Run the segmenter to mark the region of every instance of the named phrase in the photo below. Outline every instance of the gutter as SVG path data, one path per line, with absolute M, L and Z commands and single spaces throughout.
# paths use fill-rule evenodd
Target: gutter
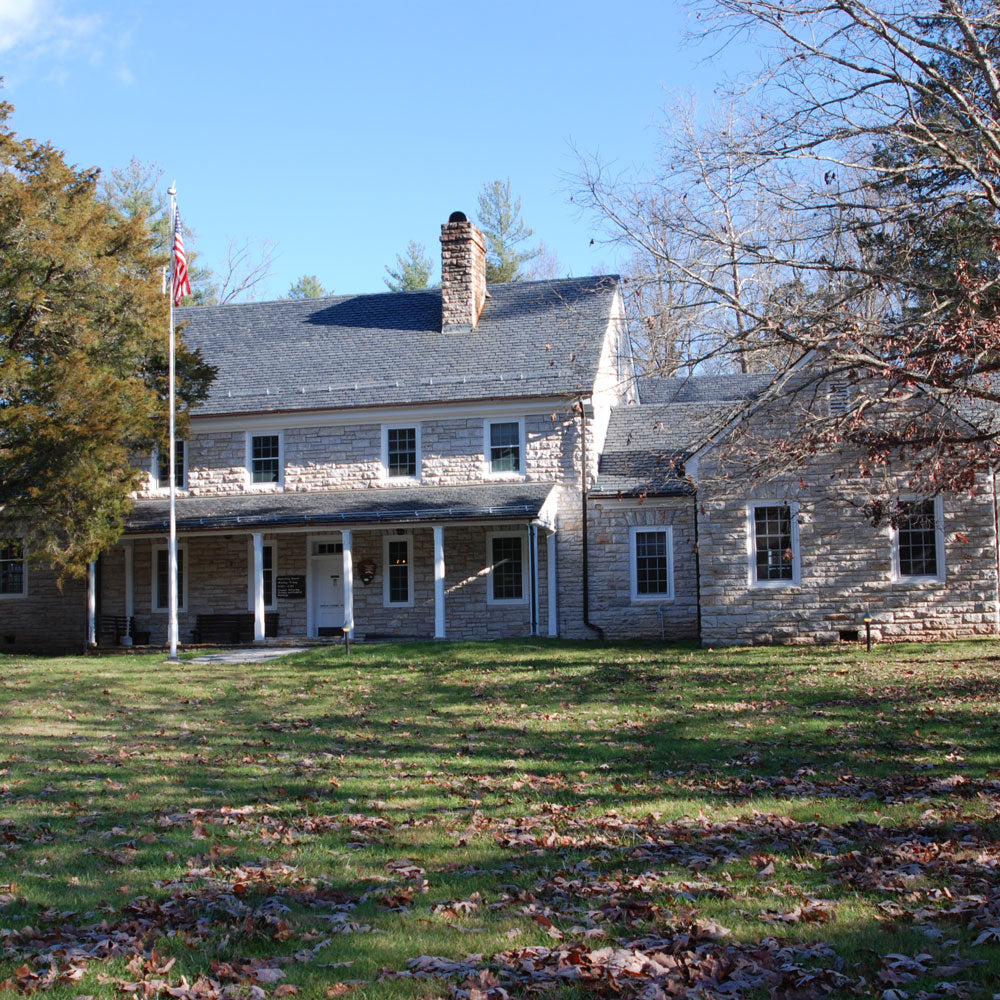
M 590 621 L 589 584 L 588 505 L 587 476 L 587 427 L 584 402 L 582 398 L 577 401 L 581 430 L 581 517 L 582 588 L 583 622 L 584 626 L 596 633 L 601 642 L 605 639 L 604 629 Z

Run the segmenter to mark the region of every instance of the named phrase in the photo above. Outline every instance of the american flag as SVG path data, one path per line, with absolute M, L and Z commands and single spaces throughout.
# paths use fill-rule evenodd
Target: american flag
M 175 211 L 174 241 L 173 252 L 173 276 L 172 289 L 173 301 L 175 305 L 180 305 L 182 297 L 192 295 L 183 242 L 182 232 L 179 214 Z

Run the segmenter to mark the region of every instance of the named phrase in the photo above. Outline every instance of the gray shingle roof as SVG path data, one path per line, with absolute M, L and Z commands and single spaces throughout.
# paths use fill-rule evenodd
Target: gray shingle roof
M 241 413 L 572 394 L 591 389 L 618 279 L 612 276 L 492 285 L 477 330 L 464 334 L 441 334 L 441 290 L 346 296 L 182 309 L 176 314 L 186 343 L 219 369 L 208 400 L 196 409 L 199 414 Z
M 643 376 L 638 379 L 637 387 L 640 400 L 643 404 L 690 403 L 709 403 L 732 402 L 749 399 L 764 391 L 781 373 L 745 374 L 739 373 L 666 378 L 654 376 Z
M 346 527 L 374 523 L 397 524 L 438 521 L 473 520 L 525 520 L 537 516 L 553 487 L 552 483 L 524 482 L 451 487 L 417 487 L 287 493 L 281 492 L 210 497 L 183 497 L 176 499 L 178 530 L 191 531 L 235 527 L 247 528 L 289 525 Z M 126 533 L 166 532 L 168 524 L 169 500 L 156 498 L 139 500 L 126 523 Z
M 733 403 L 677 403 L 616 407 L 612 411 L 603 453 L 600 458 L 598 478 L 593 493 L 632 495 L 648 494 L 663 495 L 684 495 L 693 491 L 683 479 L 683 464 L 733 413 Z

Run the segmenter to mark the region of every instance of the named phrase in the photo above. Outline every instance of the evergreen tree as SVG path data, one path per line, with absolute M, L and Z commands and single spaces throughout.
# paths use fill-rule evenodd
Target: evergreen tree
M 72 168 L 52 145 L 19 138 L 7 125 L 12 106 L 0 103 L 0 506 L 3 512 L 3 534 L 23 538 L 31 560 L 49 562 L 64 574 L 83 573 L 88 562 L 118 539 L 141 473 L 130 465 L 130 455 L 161 440 L 166 426 L 167 299 L 161 292 L 161 269 L 167 262 L 141 211 L 125 216 L 97 197 L 97 171 Z M 185 406 L 205 396 L 215 371 L 180 343 L 178 351 L 182 433 Z
M 486 275 L 488 283 L 505 283 L 524 279 L 522 267 L 540 254 L 541 247 L 524 247 L 534 234 L 532 229 L 525 224 L 521 215 L 521 198 L 512 198 L 509 178 L 505 180 L 496 179 L 485 184 L 478 198 L 478 224 L 485 237 L 487 254 Z
M 125 168 L 112 168 L 107 175 L 101 177 L 98 189 L 99 197 L 125 218 L 143 220 L 154 238 L 154 251 L 168 257 L 172 247 L 172 234 L 168 199 L 163 189 L 163 170 L 154 163 L 146 164 L 134 157 Z M 199 253 L 192 248 L 193 234 L 182 220 L 189 277 L 193 294 L 183 300 L 182 305 L 204 305 L 217 304 L 218 289 L 212 270 L 197 263 Z
M 311 275 L 304 274 L 290 286 L 288 294 L 283 298 L 290 299 L 301 299 L 326 297 L 333 294 L 333 290 L 328 290 L 324 287 L 315 274 Z
M 426 246 L 411 239 L 408 244 L 405 254 L 396 254 L 396 268 L 385 267 L 389 276 L 383 280 L 389 289 L 396 292 L 423 289 L 428 287 L 434 264 L 427 254 Z

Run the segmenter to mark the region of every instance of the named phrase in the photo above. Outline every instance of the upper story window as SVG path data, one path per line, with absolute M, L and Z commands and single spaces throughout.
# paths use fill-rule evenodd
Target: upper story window
M 248 443 L 248 469 L 250 484 L 280 484 L 282 480 L 282 451 L 281 434 L 267 434 L 265 435 L 250 435 Z
M 631 575 L 631 597 L 633 601 L 668 601 L 674 598 L 672 531 L 671 527 L 655 528 L 632 527 L 630 531 L 631 537 L 630 563 Z
M 9 596 L 24 596 L 26 592 L 26 563 L 23 543 L 19 540 L 13 539 L 2 539 L 0 543 L 0 597 Z
M 383 427 L 383 466 L 386 478 L 418 478 L 420 473 L 420 436 L 419 425 L 410 427 Z
M 776 587 L 796 585 L 800 582 L 800 564 L 799 539 L 796 504 L 752 503 L 748 509 L 748 527 L 750 539 L 750 577 L 752 587 Z
M 828 389 L 828 410 L 831 417 L 841 416 L 849 412 L 853 399 L 853 393 L 850 383 L 842 381 L 830 383 Z
M 944 579 L 944 532 L 942 503 L 939 497 L 932 499 L 920 499 L 900 501 L 894 532 L 894 570 L 897 579 Z
M 487 421 L 485 425 L 485 452 L 487 473 L 491 475 L 500 475 L 507 474 L 524 475 L 524 462 L 523 447 L 524 431 L 522 419 L 508 421 Z
M 169 451 L 167 447 L 156 449 L 155 456 L 155 475 L 157 489 L 168 490 L 170 485 L 169 476 Z M 183 489 L 186 485 L 186 454 L 185 441 L 175 441 L 175 455 L 174 484 L 176 489 Z

